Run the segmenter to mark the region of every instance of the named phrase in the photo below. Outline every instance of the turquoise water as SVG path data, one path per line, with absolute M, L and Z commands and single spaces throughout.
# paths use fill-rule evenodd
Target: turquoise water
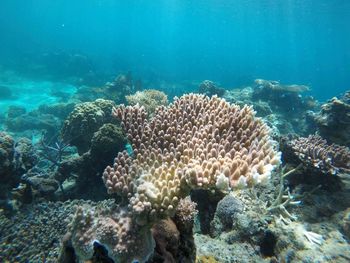
M 116 263 L 203 262 L 237 263 L 254 262 L 303 262 L 350 263 L 350 0 L 70 0 L 0 0 L 0 262 Z
M 161 81 L 176 83 L 190 83 L 210 79 L 218 82 L 225 88 L 239 87 L 249 85 L 257 78 L 278 80 L 284 83 L 304 84 L 311 86 L 313 95 L 322 101 L 345 91 L 350 81 L 350 2 L 345 0 L 276 0 L 248 1 L 240 0 L 222 1 L 218 0 L 194 1 L 135 1 L 92 0 L 88 1 L 34 1 L 2 0 L 0 11 L 0 63 L 3 69 L 11 69 L 24 73 L 28 76 L 46 80 L 37 65 L 44 54 L 56 52 L 70 52 L 82 54 L 88 57 L 95 70 L 102 74 L 115 74 L 120 71 L 132 71 L 134 75 L 147 80 L 156 88 Z M 48 70 L 54 73 L 58 70 L 53 62 Z M 41 89 L 40 85 L 35 89 Z

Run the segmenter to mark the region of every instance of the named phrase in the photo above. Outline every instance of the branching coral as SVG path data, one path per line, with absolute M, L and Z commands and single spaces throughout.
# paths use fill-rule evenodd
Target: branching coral
M 191 189 L 213 189 L 224 190 L 253 185 L 267 181 L 274 167 L 279 164 L 280 154 L 276 151 L 274 143 L 269 135 L 269 129 L 261 119 L 255 117 L 255 113 L 251 107 L 245 106 L 241 108 L 215 96 L 211 98 L 201 95 L 190 94 L 175 99 L 174 103 L 167 107 L 161 107 L 157 109 L 153 118 L 147 121 L 147 114 L 144 108 L 139 106 L 127 107 L 122 106 L 113 110 L 113 114 L 121 120 L 123 128 L 127 134 L 133 149 L 133 156 L 125 152 L 119 154 L 115 160 L 113 167 L 107 167 L 103 175 L 103 179 L 110 194 L 115 193 L 129 200 L 130 207 L 140 222 L 149 222 L 161 217 L 172 216 L 180 199 L 186 196 Z
M 315 170 L 315 169 L 324 174 L 329 174 L 336 175 L 339 173 L 350 173 L 350 152 L 348 147 L 341 146 L 334 144 L 327 144 L 326 140 L 317 135 L 311 135 L 306 138 L 301 137 L 297 139 L 293 140 L 289 143 L 289 147 L 291 147 L 294 153 L 303 164 L 308 168 Z

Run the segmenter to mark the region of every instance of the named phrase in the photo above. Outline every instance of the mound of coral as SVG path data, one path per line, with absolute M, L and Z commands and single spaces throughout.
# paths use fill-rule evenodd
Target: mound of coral
M 315 121 L 319 132 L 321 136 L 331 142 L 339 144 L 344 145 L 350 146 L 350 91 L 347 91 L 342 97 L 338 98 L 334 97 L 326 103 L 321 106 L 321 111 L 315 115 Z
M 80 154 L 86 152 L 89 148 L 91 140 L 94 134 L 102 125 L 106 123 L 111 122 L 111 113 L 112 109 L 115 105 L 112 101 L 100 99 L 96 99 L 98 100 L 91 102 L 87 102 L 76 105 L 73 110 L 65 121 L 62 128 L 61 132 L 63 140 L 73 146 L 76 146 Z
M 154 113 L 157 107 L 162 106 L 166 106 L 168 103 L 167 95 L 164 92 L 156 90 L 150 89 L 149 90 L 137 91 L 135 94 L 131 95 L 127 95 L 126 98 L 127 103 L 131 105 L 135 105 L 139 104 L 139 105 L 144 107 L 146 111 L 150 114 Z

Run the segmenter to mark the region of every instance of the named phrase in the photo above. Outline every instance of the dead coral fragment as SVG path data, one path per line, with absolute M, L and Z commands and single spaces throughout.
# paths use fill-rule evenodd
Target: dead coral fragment
M 175 99 L 174 103 L 166 107 L 158 107 L 152 119 L 148 120 L 145 109 L 139 106 L 127 107 L 122 106 L 113 110 L 113 114 L 120 119 L 133 149 L 133 157 L 126 152 L 119 154 L 115 160 L 113 167 L 107 167 L 102 177 L 109 193 L 116 193 L 124 197 L 128 198 L 134 214 L 151 221 L 159 217 L 172 216 L 181 198 L 186 197 L 190 189 L 216 189 L 244 187 L 266 182 L 275 166 L 280 163 L 280 155 L 276 150 L 275 145 L 269 134 L 270 130 L 262 120 L 255 117 L 255 113 L 251 107 L 247 106 L 241 108 L 215 96 L 211 98 L 202 95 L 190 94 Z M 229 179 L 223 181 L 223 176 Z

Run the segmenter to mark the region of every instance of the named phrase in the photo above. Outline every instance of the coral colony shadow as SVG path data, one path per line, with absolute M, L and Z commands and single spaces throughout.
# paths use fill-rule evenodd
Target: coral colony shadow
M 126 4 L 104 1 L 65 5 L 58 3 L 48 6 L 30 1 L 21 4 L 6 0 L 0 14 L 0 27 L 4 40 L 0 47 L 0 262 L 119 263 L 139 262 L 156 263 L 311 262 L 350 262 L 350 91 L 340 85 L 350 81 L 343 76 L 341 55 L 347 59 L 343 46 L 350 43 L 345 30 L 339 26 L 350 18 L 350 4 L 342 3 L 338 7 L 322 0 L 317 3 L 306 0 L 303 5 L 277 6 L 265 3 L 264 8 L 254 1 L 238 1 L 234 8 L 229 4 L 207 0 L 197 5 L 180 3 L 171 7 L 156 0 L 151 3 Z M 312 42 L 304 36 L 317 37 L 315 52 L 323 55 L 312 61 Z M 326 36 L 338 50 L 329 50 Z M 299 63 L 305 70 L 305 75 L 297 70 Z M 253 57 L 257 67 L 249 66 Z M 317 74 L 310 69 L 320 66 Z M 290 32 L 294 27 L 297 38 Z M 102 38 L 105 49 L 99 46 Z M 32 39 L 41 39 L 40 45 Z

